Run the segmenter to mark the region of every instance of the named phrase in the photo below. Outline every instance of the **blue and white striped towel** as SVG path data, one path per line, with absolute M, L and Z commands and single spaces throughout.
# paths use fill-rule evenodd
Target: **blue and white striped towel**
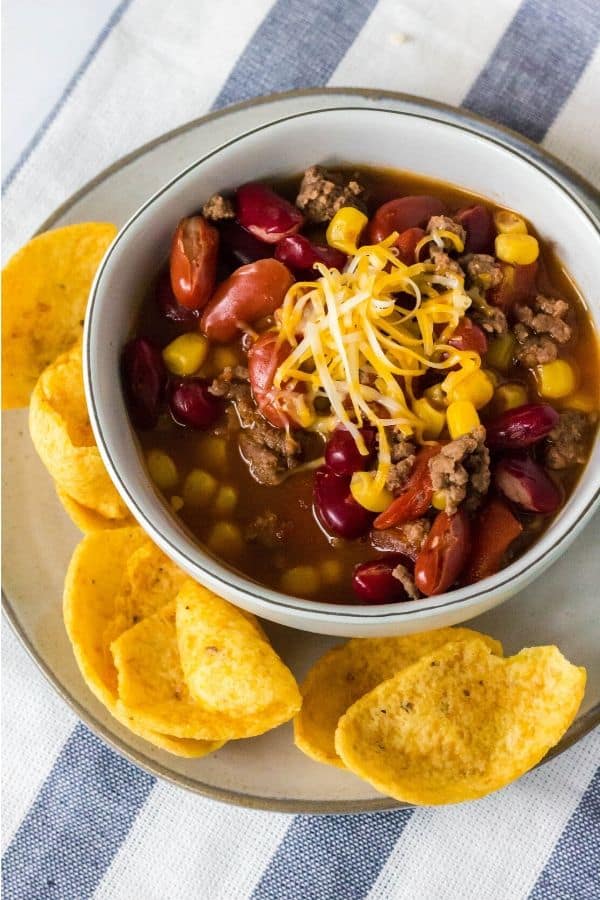
M 4 773 L 3 801 L 4 895 L 7 900 L 80 900 L 87 897 L 156 900 L 264 898 L 355 900 L 362 897 L 449 900 L 600 899 L 600 731 L 505 790 L 478 803 L 436 810 L 401 811 L 351 817 L 285 816 L 228 808 L 158 782 L 119 757 L 94 737 L 54 695 L 5 626 L 4 643 Z M 261 93 L 326 84 L 384 88 L 419 94 L 466 107 L 521 131 L 566 160 L 596 185 L 600 184 L 600 3 L 596 0 L 495 0 L 494 4 L 440 0 L 176 0 L 121 0 L 51 112 L 4 182 L 4 254 L 12 253 L 59 203 L 104 167 L 146 141 L 211 109 Z

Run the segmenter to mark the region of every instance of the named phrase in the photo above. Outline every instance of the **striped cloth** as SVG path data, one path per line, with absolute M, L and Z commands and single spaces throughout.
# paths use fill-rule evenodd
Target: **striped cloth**
M 87 897 L 156 900 L 256 898 L 262 900 L 357 900 L 362 897 L 449 900 L 483 900 L 600 898 L 600 731 L 591 734 L 563 755 L 486 800 L 456 807 L 333 817 L 270 814 L 225 807 L 159 782 L 118 756 L 85 728 L 52 692 L 4 625 L 3 883 L 5 900 L 80 900 Z M 328 84 L 383 88 L 419 94 L 465 107 L 519 130 L 569 162 L 595 184 L 600 184 L 600 3 L 596 0 L 497 0 L 492 4 L 438 0 L 177 0 L 122 0 L 81 62 L 64 93 L 4 180 L 4 254 L 12 253 L 58 204 L 103 168 L 136 146 L 213 108 L 272 91 Z

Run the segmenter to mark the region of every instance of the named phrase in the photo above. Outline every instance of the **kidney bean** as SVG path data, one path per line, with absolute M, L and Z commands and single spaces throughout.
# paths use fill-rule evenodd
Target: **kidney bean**
M 523 527 L 505 503 L 499 497 L 493 497 L 488 500 L 478 516 L 477 527 L 473 530 L 472 547 L 466 571 L 462 579 L 465 584 L 472 584 L 496 573 L 501 567 L 505 553 L 513 542 L 523 532 Z
M 477 325 L 466 315 L 460 321 L 452 336 L 448 341 L 449 345 L 459 350 L 463 350 L 474 351 L 482 355 L 486 353 L 488 348 L 488 344 L 486 336 L 482 329 Z
M 201 329 L 212 342 L 227 343 L 231 341 L 243 327 L 273 313 L 283 302 L 285 296 L 294 279 L 287 268 L 276 259 L 262 259 L 239 268 L 228 278 L 218 286 L 210 302 L 203 312 L 201 323 Z
M 522 509 L 532 513 L 550 514 L 556 511 L 561 504 L 562 496 L 560 489 L 541 466 L 528 456 L 524 455 L 515 455 L 503 458 L 495 467 L 493 477 L 496 488 L 506 497 Z
M 442 593 L 452 586 L 459 576 L 466 563 L 470 550 L 470 524 L 466 512 L 460 507 L 452 517 L 444 512 L 438 514 L 415 563 L 415 583 L 419 590 L 427 596 L 431 596 Z
M 260 259 L 273 257 L 274 245 L 267 244 L 257 238 L 235 221 L 226 221 L 220 226 L 221 246 L 224 254 L 235 267 L 248 264 Z
M 357 565 L 354 569 L 352 577 L 352 586 L 355 593 L 360 600 L 368 604 L 383 604 L 393 602 L 403 602 L 411 599 L 400 581 L 392 574 L 397 565 L 401 564 L 406 565 L 406 558 L 398 554 L 390 554 L 383 558 L 370 561 Z
M 164 273 L 158 280 L 156 288 L 156 301 L 160 314 L 166 318 L 181 325 L 188 326 L 190 330 L 197 327 L 199 316 L 199 311 L 182 305 L 178 303 L 173 292 L 169 273 Z
M 425 514 L 431 505 L 433 490 L 429 468 L 429 460 L 440 451 L 440 445 L 436 444 L 421 449 L 417 455 L 412 472 L 402 492 L 396 497 L 385 511 L 378 515 L 374 522 L 374 527 L 379 530 L 384 529 L 419 518 Z
M 259 239 L 267 243 L 276 243 L 283 238 L 298 231 L 304 221 L 302 213 L 291 203 L 277 194 L 264 184 L 256 183 L 248 183 L 238 188 L 236 194 L 236 204 L 237 216 L 239 223 Z
M 310 272 L 318 261 L 328 267 L 342 270 L 347 260 L 347 255 L 334 248 L 314 244 L 305 237 L 297 233 L 283 238 L 277 244 L 275 250 L 275 258 L 285 264 L 288 268 L 297 273 Z
M 380 206 L 369 223 L 368 230 L 368 242 L 376 243 L 388 237 L 393 231 L 402 232 L 410 228 L 425 226 L 431 216 L 443 214 L 445 210 L 445 206 L 439 198 L 426 195 L 407 196 L 389 201 Z
M 507 311 L 517 302 L 523 302 L 531 298 L 536 290 L 536 281 L 538 266 L 538 262 L 536 261 L 528 265 L 513 265 L 506 263 L 501 263 L 502 273 L 502 279 L 500 283 L 486 292 L 486 297 L 489 303 Z
M 208 391 L 209 381 L 198 378 L 180 379 L 171 380 L 168 387 L 168 402 L 171 415 L 178 424 L 195 429 L 203 429 L 209 427 L 216 421 L 222 410 L 222 401 L 212 395 Z
M 412 265 L 417 261 L 415 256 L 417 244 L 425 235 L 425 230 L 419 227 L 412 227 L 403 231 L 398 237 L 394 245 L 398 251 L 398 259 L 407 265 Z
M 465 253 L 480 253 L 493 254 L 496 231 L 491 211 L 486 207 L 480 204 L 459 209 L 454 215 L 454 219 L 462 225 L 466 232 Z
M 141 429 L 152 429 L 157 423 L 167 378 L 166 370 L 160 349 L 147 339 L 139 337 L 128 342 L 124 348 L 121 362 L 123 386 L 130 416 L 134 424 Z
M 211 225 L 200 215 L 181 219 L 175 232 L 171 246 L 170 265 L 171 285 L 176 299 L 181 305 L 198 310 L 208 302 L 215 286 L 219 238 L 218 230 Z
M 486 440 L 490 449 L 519 449 L 529 447 L 547 436 L 558 423 L 560 414 L 549 404 L 541 403 L 530 403 L 506 411 L 486 425 Z
M 264 332 L 254 343 L 250 348 L 248 354 L 248 360 L 249 378 L 254 398 L 261 412 L 270 423 L 279 429 L 294 424 L 293 417 L 282 408 L 282 404 L 277 402 L 277 397 L 285 393 L 285 386 L 278 390 L 272 385 L 276 371 L 291 351 L 290 345 L 284 341 L 280 343 L 277 335 L 273 332 Z
M 366 456 L 361 455 L 351 433 L 342 426 L 338 426 L 333 432 L 328 441 L 325 451 L 325 462 L 327 467 L 337 475 L 351 475 L 355 472 L 365 470 L 373 460 L 375 451 L 376 429 L 367 426 L 360 429 L 368 452 Z
M 350 477 L 336 475 L 326 468 L 322 467 L 316 471 L 314 483 L 314 507 L 316 515 L 325 530 L 336 536 L 348 539 L 354 539 L 360 537 L 369 531 L 374 515 L 368 511 L 354 500 L 350 491 Z

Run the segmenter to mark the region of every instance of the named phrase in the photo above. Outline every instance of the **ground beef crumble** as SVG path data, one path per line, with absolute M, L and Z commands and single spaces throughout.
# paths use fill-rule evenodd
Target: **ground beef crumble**
M 569 303 L 559 298 L 549 298 L 539 293 L 531 305 L 517 305 L 514 309 L 515 323 L 513 331 L 520 345 L 516 355 L 518 360 L 523 366 L 532 368 L 538 365 L 554 361 L 558 355 L 558 346 L 568 343 L 572 339 L 573 330 L 571 325 L 566 319 L 571 313 Z
M 462 241 L 464 245 L 466 238 L 466 232 L 462 225 L 450 217 L 443 215 L 431 216 L 427 225 L 427 233 L 432 234 L 433 231 L 447 231 L 457 235 Z
M 464 278 L 464 273 L 460 265 L 455 259 L 451 258 L 447 252 L 434 244 L 430 244 L 429 253 L 430 260 L 434 265 L 436 274 L 448 276 L 457 275 Z
M 390 436 L 390 451 L 392 464 L 388 473 L 386 481 L 386 487 L 394 493 L 402 489 L 411 473 L 415 460 L 416 449 L 414 444 L 405 438 L 401 431 L 395 429 Z
M 377 551 L 384 552 L 400 553 L 412 559 L 416 558 L 429 532 L 431 525 L 430 521 L 424 517 L 404 524 L 381 530 L 373 529 L 370 534 L 370 545 Z
M 392 575 L 401 583 L 405 590 L 408 597 L 413 600 L 419 599 L 420 594 L 415 584 L 413 576 L 405 565 L 399 564 L 392 571 Z
M 304 213 L 308 222 L 318 224 L 330 221 L 338 210 L 344 206 L 352 206 L 366 212 L 363 197 L 365 190 L 358 180 L 356 176 L 348 176 L 342 173 L 329 170 L 321 166 L 311 166 L 304 174 L 296 200 L 296 204 Z
M 235 210 L 232 201 L 224 197 L 220 194 L 215 194 L 203 205 L 202 210 L 203 217 L 210 221 L 216 222 L 233 219 L 235 218 Z
M 257 543 L 268 549 L 272 549 L 286 540 L 290 529 L 290 522 L 285 522 L 280 520 L 276 513 L 267 509 L 264 513 L 259 514 L 248 524 L 244 530 L 244 536 L 246 540 L 252 543 Z
M 594 420 L 588 414 L 575 410 L 568 410 L 560 414 L 559 422 L 549 435 L 545 453 L 545 463 L 548 468 L 558 470 L 585 463 L 587 456 L 587 440 Z
M 460 258 L 460 263 L 465 269 L 468 277 L 468 281 L 470 285 L 478 287 L 484 291 L 490 288 L 496 287 L 502 280 L 502 270 L 501 266 L 492 255 L 478 253 L 480 254 L 469 254 Z
M 440 452 L 429 460 L 429 468 L 433 490 L 442 494 L 445 500 L 445 512 L 452 516 L 457 510 L 459 505 L 464 502 L 467 510 L 472 511 L 478 506 L 482 498 L 487 492 L 490 482 L 490 458 L 488 449 L 485 444 L 485 430 L 483 426 L 479 426 L 471 432 L 443 446 Z

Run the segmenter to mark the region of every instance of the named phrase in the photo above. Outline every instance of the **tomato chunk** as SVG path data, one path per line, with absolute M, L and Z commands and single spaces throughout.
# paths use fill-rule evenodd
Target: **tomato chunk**
M 399 496 L 395 498 L 388 508 L 375 518 L 374 525 L 375 529 L 384 529 L 419 518 L 428 510 L 431 504 L 433 490 L 429 468 L 429 460 L 440 452 L 440 445 L 433 445 L 421 449 L 417 455 L 413 469 L 405 487 Z
M 506 503 L 494 496 L 486 504 L 480 512 L 474 536 L 470 558 L 464 577 L 464 583 L 469 584 L 477 582 L 496 573 L 500 568 L 504 555 L 511 544 L 523 531 L 523 526 L 513 514 Z

